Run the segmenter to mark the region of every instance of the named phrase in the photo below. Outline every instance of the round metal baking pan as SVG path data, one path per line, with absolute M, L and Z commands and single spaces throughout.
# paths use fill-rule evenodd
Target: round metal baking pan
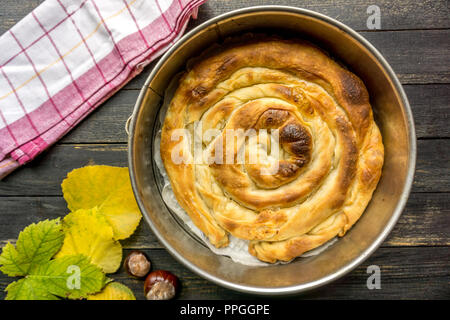
M 292 7 L 276 6 L 260 6 L 236 10 L 216 17 L 200 25 L 185 35 L 168 50 L 155 66 L 143 87 L 135 107 L 130 125 L 128 160 L 132 185 L 137 201 L 145 219 L 159 240 L 175 258 L 195 273 L 222 286 L 243 292 L 265 295 L 279 295 L 303 292 L 322 286 L 341 277 L 359 265 L 378 248 L 390 232 L 404 209 L 413 181 L 416 156 L 416 141 L 413 119 L 407 98 L 397 77 L 382 55 L 366 40 L 352 29 L 333 19 L 312 11 Z M 239 264 L 224 256 L 218 256 L 190 236 L 169 211 L 163 202 L 156 183 L 157 171 L 153 159 L 153 133 L 164 91 L 173 76 L 184 69 L 187 61 L 212 45 L 221 42 L 228 37 L 270 28 L 272 33 L 288 33 L 299 38 L 305 38 L 320 46 L 362 79 L 368 89 L 376 120 L 382 133 L 385 150 L 385 163 L 380 181 L 371 201 L 362 217 L 345 236 L 319 255 L 306 258 L 299 258 L 290 263 L 265 267 L 252 267 Z

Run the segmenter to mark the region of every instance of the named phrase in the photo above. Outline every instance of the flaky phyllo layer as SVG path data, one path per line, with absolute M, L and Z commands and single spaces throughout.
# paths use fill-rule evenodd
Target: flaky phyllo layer
M 288 261 L 320 245 L 338 235 L 343 236 L 359 218 L 370 200 L 380 177 L 384 155 L 381 135 L 374 121 L 367 91 L 360 79 L 340 66 L 319 49 L 308 43 L 267 38 L 230 44 L 215 53 L 203 57 L 183 76 L 167 112 L 162 132 L 161 155 L 177 200 L 193 221 L 216 247 L 228 246 L 228 233 L 250 241 L 249 252 L 260 260 L 269 262 Z

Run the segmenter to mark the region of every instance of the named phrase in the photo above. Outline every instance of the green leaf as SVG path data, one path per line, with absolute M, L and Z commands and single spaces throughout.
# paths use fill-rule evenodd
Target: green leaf
M 41 281 L 33 279 L 23 278 L 14 282 L 7 286 L 6 290 L 8 293 L 5 300 L 59 300 L 59 298 L 55 296 L 48 292 L 46 288 L 42 285 Z
M 27 227 L 20 233 L 15 248 L 11 243 L 7 243 L 2 250 L 0 257 L 0 271 L 10 276 L 24 276 L 30 273 L 38 265 L 49 260 L 61 247 L 64 239 L 64 234 L 59 219 L 42 221 L 36 224 L 32 224 Z
M 100 292 L 107 280 L 103 272 L 97 267 L 89 262 L 88 258 L 83 255 L 73 255 L 59 258 L 48 261 L 33 269 L 31 274 L 22 279 L 11 284 L 6 288 L 7 294 L 6 300 L 54 300 L 58 297 L 74 299 L 86 298 L 88 295 Z

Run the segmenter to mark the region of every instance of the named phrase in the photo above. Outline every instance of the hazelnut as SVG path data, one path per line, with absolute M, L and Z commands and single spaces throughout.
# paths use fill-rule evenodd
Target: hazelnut
M 147 257 L 145 253 L 137 250 L 130 253 L 126 258 L 124 262 L 124 268 L 126 269 L 127 273 L 133 276 L 138 278 L 142 278 L 146 276 L 150 270 L 151 264 Z
M 179 285 L 178 278 L 170 272 L 162 270 L 158 270 L 150 273 L 147 277 L 144 284 L 144 290 L 147 300 L 168 300 L 172 299 L 176 295 Z

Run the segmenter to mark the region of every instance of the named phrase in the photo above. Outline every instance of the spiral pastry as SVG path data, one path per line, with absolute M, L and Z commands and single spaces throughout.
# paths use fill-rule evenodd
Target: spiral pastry
M 249 240 L 249 252 L 260 260 L 268 262 L 288 261 L 324 243 L 337 235 L 342 236 L 358 220 L 370 200 L 380 177 L 384 156 L 381 134 L 374 121 L 367 90 L 359 78 L 339 65 L 318 48 L 307 42 L 269 38 L 229 44 L 216 53 L 204 56 L 185 73 L 170 103 L 162 129 L 161 156 L 177 200 L 193 221 L 216 247 L 228 246 L 228 233 L 239 238 Z M 229 137 L 229 132 L 239 133 Z

